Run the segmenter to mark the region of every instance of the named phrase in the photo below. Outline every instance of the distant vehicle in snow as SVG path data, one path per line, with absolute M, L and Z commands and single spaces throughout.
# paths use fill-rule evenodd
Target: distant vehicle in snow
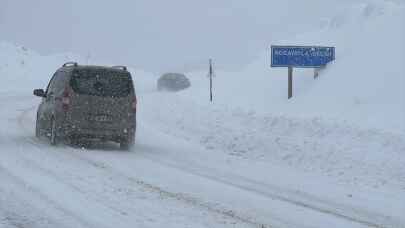
M 177 91 L 185 89 L 191 86 L 191 84 L 189 80 L 184 74 L 178 73 L 165 73 L 158 79 L 157 84 L 157 89 L 160 91 L 164 90 L 167 91 Z
M 136 128 L 136 110 L 137 100 L 131 75 L 127 68 L 122 66 L 113 67 L 93 66 L 83 66 L 73 62 L 66 63 L 55 72 L 45 91 L 41 89 L 34 90 L 34 95 L 44 98 L 38 108 L 36 124 L 36 137 L 49 136 L 52 146 L 63 140 L 92 139 L 97 139 L 105 141 L 114 141 L 120 143 L 121 149 L 127 149 L 134 144 Z

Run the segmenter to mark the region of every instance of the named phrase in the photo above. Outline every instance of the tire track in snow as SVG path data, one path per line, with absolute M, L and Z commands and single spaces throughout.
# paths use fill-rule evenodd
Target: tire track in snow
M 246 218 L 235 213 L 237 212 L 230 209 L 225 209 L 225 210 L 208 203 L 200 201 L 199 199 L 179 193 L 174 193 L 163 189 L 157 186 L 147 183 L 142 180 L 133 177 L 119 171 L 103 163 L 86 158 L 75 153 L 64 153 L 64 155 L 68 155 L 75 158 L 85 162 L 99 169 L 108 169 L 110 173 L 117 177 L 124 177 L 132 183 L 147 189 L 156 194 L 180 201 L 196 207 L 196 206 L 204 209 L 211 212 L 225 216 L 238 221 L 255 227 L 266 228 L 272 228 L 273 226 L 260 223 L 251 218 Z M 22 111 L 18 118 L 18 123 L 20 127 L 26 130 L 30 130 L 30 127 L 26 126 L 24 122 L 29 120 L 26 116 L 37 107 L 35 106 L 34 106 L 20 111 Z M 35 138 L 25 137 L 24 140 L 28 143 L 40 149 L 43 148 L 50 148 L 43 144 Z M 37 167 L 41 169 L 45 172 L 51 172 L 51 170 L 47 170 L 37 165 Z
M 143 155 L 146 158 L 155 163 L 165 166 L 173 168 L 217 182 L 231 186 L 246 191 L 251 192 L 269 198 L 274 199 L 301 207 L 307 209 L 326 214 L 348 221 L 371 227 L 379 228 L 385 226 L 380 222 L 376 222 L 375 219 L 387 221 L 384 216 L 370 214 L 354 208 L 342 208 L 337 211 L 333 209 L 324 202 L 306 195 L 305 199 L 302 195 L 295 194 L 293 195 L 283 194 L 278 194 L 275 192 L 280 192 L 280 189 L 275 189 L 275 187 L 261 184 L 248 179 L 232 175 L 232 180 L 238 180 L 238 182 L 227 180 L 229 179 L 222 176 L 213 175 L 196 170 L 191 169 L 185 166 L 181 167 L 155 157 Z M 198 200 L 180 193 L 174 193 L 167 191 L 121 172 L 102 162 L 92 160 L 88 158 L 74 153 L 69 154 L 69 155 L 86 162 L 97 168 L 107 169 L 111 172 L 118 176 L 124 176 L 133 183 L 144 187 L 158 194 L 204 208 L 212 212 L 218 213 L 238 220 L 242 222 L 256 226 L 264 226 L 252 218 L 246 218 L 231 210 L 224 210 Z M 22 128 L 29 129 L 24 125 L 25 116 L 36 107 L 32 107 L 23 111 L 18 120 L 19 124 Z M 32 138 L 26 138 L 27 142 L 35 146 L 44 146 Z M 263 189 L 272 189 L 273 191 L 266 191 Z M 353 212 L 356 216 L 348 214 Z M 374 221 L 369 221 L 372 216 Z M 272 227 L 269 225 L 263 225 L 266 227 Z M 318 201 L 314 203 L 309 201 Z M 350 209 L 347 211 L 343 210 Z
M 172 199 L 176 200 L 191 206 L 204 209 L 212 213 L 218 214 L 243 223 L 253 227 L 268 228 L 273 228 L 274 226 L 263 224 L 258 222 L 251 218 L 247 218 L 237 214 L 234 210 L 228 209 L 223 209 L 209 203 L 204 202 L 196 198 L 179 193 L 171 192 L 163 189 L 155 185 L 150 184 L 144 181 L 126 174 L 117 170 L 110 166 L 104 163 L 92 160 L 74 153 L 64 153 L 64 154 L 79 160 L 88 164 L 95 168 L 103 170 L 104 172 L 108 172 L 114 180 L 121 179 L 125 179 L 132 184 L 136 185 L 148 190 L 150 192 L 165 198 Z M 46 145 L 37 144 L 34 139 L 26 138 L 27 142 L 34 146 L 44 146 Z M 50 174 L 51 170 L 41 167 L 36 164 L 37 168 L 42 170 L 44 172 Z M 55 175 L 54 178 L 58 178 Z
M 182 166 L 148 155 L 142 154 L 143 157 L 153 162 L 189 173 L 201 177 L 231 186 L 269 198 L 295 205 L 300 207 L 330 215 L 342 219 L 367 226 L 376 228 L 389 227 L 401 227 L 401 222 L 397 221 L 392 221 L 392 218 L 363 210 L 346 206 L 333 204 L 303 193 L 295 193 L 290 190 L 282 189 L 270 185 L 257 182 L 247 178 L 231 174 L 222 175 L 212 174 L 206 172 L 202 172 L 203 168 L 197 169 L 189 168 L 192 167 L 198 167 L 198 165 L 194 164 L 190 166 Z M 386 226 L 388 222 L 390 225 Z M 204 170 L 209 170 L 208 168 Z
M 83 218 L 61 206 L 56 202 L 52 200 L 45 194 L 38 189 L 30 185 L 24 180 L 20 177 L 2 165 L 0 163 L 0 172 L 3 177 L 2 180 L 6 179 L 13 182 L 8 182 L 9 186 L 11 184 L 15 185 L 18 191 L 25 190 L 28 195 L 37 199 L 46 204 L 48 208 L 52 208 L 54 212 L 57 211 L 60 217 L 58 218 L 71 224 L 75 224 L 75 226 L 90 228 L 102 227 L 102 226 L 90 224 L 89 222 L 83 219 Z M 5 213 L 9 215 L 6 220 L 16 227 L 25 227 L 24 223 L 31 226 L 27 226 L 32 228 L 33 224 L 29 224 L 23 219 L 19 218 L 19 215 L 13 215 L 10 213 Z M 65 225 L 56 219 L 51 219 L 51 222 L 58 227 L 70 227 Z
M 66 186 L 66 187 L 71 190 L 66 192 L 77 194 L 84 197 L 89 197 L 96 200 L 91 202 L 94 204 L 95 203 L 103 207 L 113 211 L 119 214 L 125 214 L 125 212 L 105 203 L 102 198 L 96 198 L 86 193 L 76 185 L 67 181 L 61 181 L 61 177 L 53 170 L 49 169 L 44 166 L 41 166 L 38 162 L 23 155 L 19 153 L 15 153 L 14 155 L 19 157 L 19 161 L 26 163 L 26 168 L 30 168 L 35 171 L 41 173 L 41 176 L 48 178 L 58 184 Z M 101 228 L 106 227 L 101 224 L 96 222 L 89 222 L 86 218 L 74 211 L 63 207 L 62 204 L 52 200 L 47 197 L 45 193 L 42 194 L 41 190 L 31 186 L 30 189 L 34 192 L 41 193 L 41 199 L 45 199 L 45 201 L 50 202 L 54 205 L 56 205 L 58 210 L 62 211 L 67 215 L 79 221 L 85 227 L 93 228 L 94 227 Z M 17 116 L 17 124 L 26 132 L 32 131 L 31 127 L 29 127 L 25 124 L 33 122 L 28 118 L 28 114 L 34 110 L 37 106 L 32 106 L 32 107 L 19 110 L 21 114 Z M 48 149 L 49 151 L 49 146 L 43 143 L 34 136 L 23 136 L 23 137 L 11 140 L 15 141 L 15 144 L 21 144 L 21 142 L 25 142 L 30 145 L 39 150 L 44 149 Z M 56 155 L 59 153 L 53 153 Z M 14 177 L 18 178 L 17 176 Z
M 63 205 L 52 199 L 40 189 L 28 183 L 30 175 L 18 176 L 13 167 L 11 170 L 10 164 L 0 162 L 0 175 L 4 176 L 3 181 L 6 177 L 9 180 L 8 185 L 14 185 L 16 190 L 22 198 L 26 198 L 24 203 L 28 203 L 28 206 L 35 207 L 30 201 L 31 199 L 36 202 L 42 205 L 45 204 L 47 209 L 52 209 L 51 213 L 56 214 L 57 219 L 52 219 L 52 215 L 50 220 L 58 226 L 55 227 L 72 227 L 72 225 L 64 226 L 63 222 L 57 221 L 59 219 L 64 220 L 76 227 L 98 228 L 103 226 L 91 223 L 76 213 L 64 207 Z M 37 106 L 33 106 L 29 108 L 18 109 L 15 111 L 22 112 L 14 119 L 24 132 L 29 132 L 33 130 L 26 127 L 23 128 L 26 115 Z M 20 227 L 24 227 L 24 221 L 16 214 L 3 209 L 3 213 L 9 214 L 6 221 L 14 226 Z M 9 142 L 13 142 L 17 145 L 21 145 L 21 139 L 28 138 L 25 136 L 22 138 L 5 137 Z M 19 99 L 26 98 L 26 96 L 7 96 L 12 98 Z M 41 211 L 41 216 L 35 218 L 44 218 Z M 28 227 L 32 227 L 34 225 L 30 223 Z M 27 199 L 26 195 L 32 196 Z M 13 155 L 14 156 L 18 151 L 16 150 Z M 20 191 L 25 190 L 25 193 Z

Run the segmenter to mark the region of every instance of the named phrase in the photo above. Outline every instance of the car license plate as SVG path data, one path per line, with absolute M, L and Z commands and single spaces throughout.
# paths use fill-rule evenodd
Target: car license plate
M 111 118 L 109 116 L 105 115 L 98 115 L 94 116 L 89 116 L 89 120 L 93 121 L 102 122 L 110 122 L 111 120 Z

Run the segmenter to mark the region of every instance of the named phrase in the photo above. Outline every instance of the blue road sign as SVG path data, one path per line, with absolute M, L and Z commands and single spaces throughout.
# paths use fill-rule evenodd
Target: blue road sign
M 324 66 L 331 61 L 335 60 L 335 47 L 305 46 L 271 46 L 271 67 L 288 67 L 311 68 L 318 68 Z

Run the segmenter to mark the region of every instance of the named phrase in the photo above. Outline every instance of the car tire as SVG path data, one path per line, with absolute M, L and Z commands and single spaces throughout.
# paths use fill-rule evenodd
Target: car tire
M 120 149 L 123 150 L 129 150 L 129 143 L 124 141 L 121 141 L 120 144 Z
M 51 121 L 51 127 L 50 140 L 50 144 L 54 146 L 58 144 L 59 142 L 57 129 L 57 125 L 55 119 L 54 121 L 54 117 Z
M 125 138 L 120 141 L 120 149 L 123 150 L 129 150 L 134 144 L 134 140 L 133 140 L 129 137 L 127 138 Z
M 37 118 L 36 123 L 35 134 L 36 138 L 40 138 L 41 136 L 41 131 L 38 120 Z

